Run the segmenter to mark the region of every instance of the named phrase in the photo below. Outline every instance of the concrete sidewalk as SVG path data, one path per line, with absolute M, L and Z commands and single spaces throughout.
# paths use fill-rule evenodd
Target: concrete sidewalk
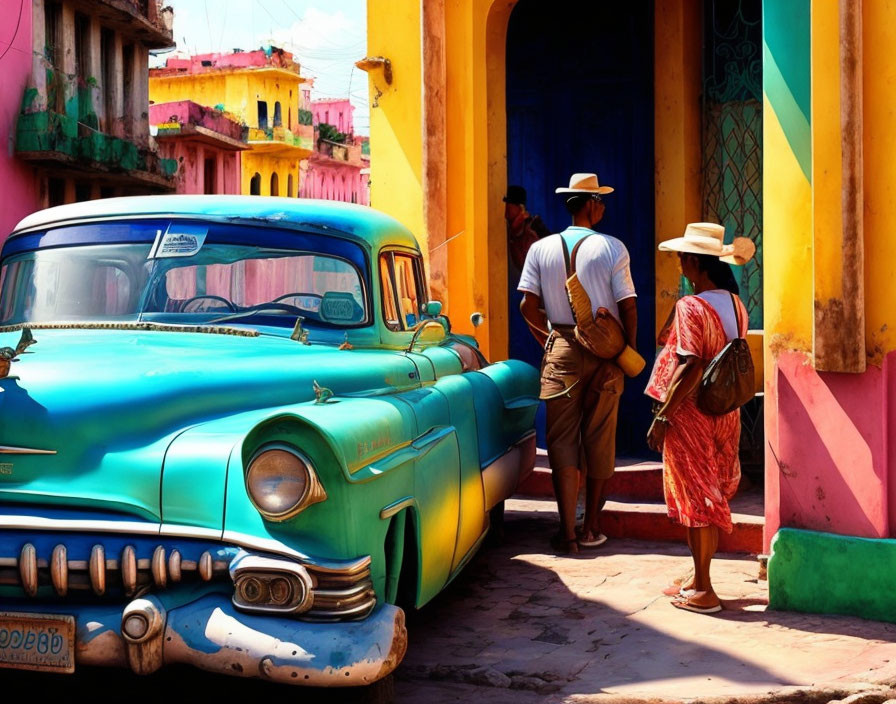
M 848 618 L 767 611 L 767 583 L 759 581 L 756 558 L 719 554 L 713 565 L 713 580 L 726 608 L 719 616 L 698 615 L 675 609 L 661 592 L 671 579 L 688 571 L 690 561 L 685 546 L 615 539 L 578 557 L 555 557 L 548 548 L 548 537 L 557 527 L 553 501 L 513 499 L 507 505 L 504 545 L 483 550 L 455 583 L 422 611 L 409 615 L 410 642 L 407 657 L 397 673 L 397 701 L 436 704 L 453 701 L 526 702 L 635 702 L 648 701 L 827 702 L 860 691 L 876 692 L 862 704 L 879 704 L 890 697 L 885 688 L 873 689 L 872 683 L 896 682 L 896 625 Z

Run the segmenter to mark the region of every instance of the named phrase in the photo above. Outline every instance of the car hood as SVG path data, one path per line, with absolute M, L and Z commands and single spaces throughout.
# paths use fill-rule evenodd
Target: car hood
M 328 345 L 303 345 L 287 338 L 187 332 L 79 329 L 75 330 L 34 330 L 36 342 L 13 366 L 9 377 L 0 381 L 0 493 L 0 503 L 23 502 L 120 511 L 148 519 L 160 519 L 160 481 L 167 448 L 185 429 L 241 412 L 314 400 L 314 381 L 340 394 L 382 393 L 418 385 L 419 375 L 410 357 L 382 350 L 340 350 Z M 0 334 L 0 347 L 15 345 L 19 332 Z

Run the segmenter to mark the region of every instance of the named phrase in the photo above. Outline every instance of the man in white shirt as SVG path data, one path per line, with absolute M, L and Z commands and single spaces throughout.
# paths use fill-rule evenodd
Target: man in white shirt
M 627 343 L 634 348 L 637 328 L 636 294 L 630 272 L 629 255 L 622 241 L 594 230 L 606 210 L 601 196 L 614 190 L 609 186 L 600 186 L 596 174 L 574 174 L 568 187 L 555 190 L 566 195 L 566 205 L 574 223 L 564 231 L 534 242 L 527 255 L 518 287 L 524 294 L 520 309 L 535 338 L 545 347 L 541 380 L 541 397 L 546 403 L 548 452 L 561 527 L 552 543 L 559 552 L 574 553 L 581 547 L 597 547 L 607 539 L 600 531 L 600 513 L 603 503 L 603 487 L 615 471 L 615 437 L 619 399 L 623 386 L 623 371 L 611 361 L 598 358 L 579 345 L 574 335 L 574 321 L 565 284 L 568 273 L 568 254 L 583 238 L 576 259 L 576 271 L 592 303 L 592 314 L 605 307 L 622 325 Z M 586 509 L 582 531 L 576 536 L 575 516 L 580 472 L 586 473 Z

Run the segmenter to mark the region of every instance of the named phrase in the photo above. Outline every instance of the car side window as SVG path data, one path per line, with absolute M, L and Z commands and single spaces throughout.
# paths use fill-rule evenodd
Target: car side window
M 381 255 L 380 266 L 383 290 L 384 312 L 387 326 L 393 330 L 410 330 L 419 323 L 421 316 L 421 307 L 424 301 L 424 292 L 421 257 L 397 252 L 388 252 Z
M 391 255 L 383 254 L 380 259 L 380 273 L 381 277 L 384 320 L 386 325 L 390 330 L 397 331 L 402 329 L 401 323 L 397 311 L 397 303 L 391 270 Z

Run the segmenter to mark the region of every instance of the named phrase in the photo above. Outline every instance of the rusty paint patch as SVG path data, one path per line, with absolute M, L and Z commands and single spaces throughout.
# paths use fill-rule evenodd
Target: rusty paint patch
M 812 364 L 812 352 L 808 344 L 795 338 L 792 333 L 780 334 L 771 335 L 768 345 L 773 358 L 776 359 L 782 354 L 788 352 L 793 352 L 805 355 L 806 359 L 803 363 L 807 365 Z
M 855 302 L 846 303 L 844 299 L 834 298 L 824 302 L 815 300 L 815 366 L 820 371 L 862 373 L 866 369 L 864 330 L 864 319 Z M 848 262 L 844 257 L 844 287 L 849 279 L 847 270 L 854 267 L 848 266 Z M 859 294 L 854 291 L 854 297 Z
M 390 651 L 384 660 L 375 680 L 381 679 L 391 673 L 403 659 L 407 649 L 408 639 L 407 635 L 406 622 L 404 611 L 399 609 L 394 622 L 394 634 Z

